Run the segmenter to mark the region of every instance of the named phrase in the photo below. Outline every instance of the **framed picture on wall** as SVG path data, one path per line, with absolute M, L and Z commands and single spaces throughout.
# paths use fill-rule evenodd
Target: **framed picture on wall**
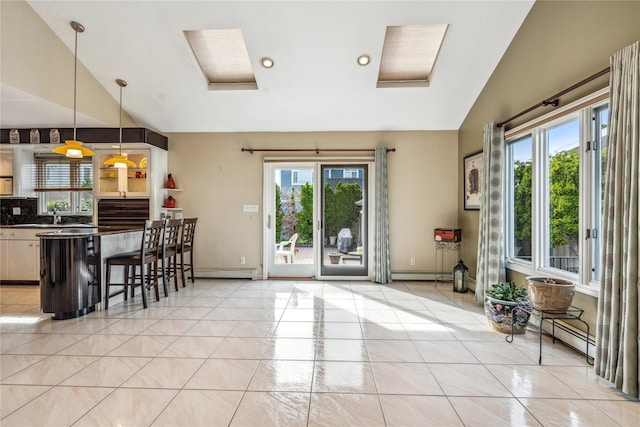
M 467 210 L 479 210 L 481 202 L 482 179 L 483 171 L 483 151 L 464 157 L 464 209 Z

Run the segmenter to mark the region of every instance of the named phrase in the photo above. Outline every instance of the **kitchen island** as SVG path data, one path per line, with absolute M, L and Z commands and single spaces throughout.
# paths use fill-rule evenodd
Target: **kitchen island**
M 41 308 L 44 313 L 52 313 L 52 318 L 58 320 L 83 316 L 95 310 L 101 310 L 105 287 L 104 266 L 106 258 L 118 253 L 140 249 L 143 229 L 133 227 L 94 227 L 90 228 L 69 228 L 36 234 L 40 239 L 40 266 Z

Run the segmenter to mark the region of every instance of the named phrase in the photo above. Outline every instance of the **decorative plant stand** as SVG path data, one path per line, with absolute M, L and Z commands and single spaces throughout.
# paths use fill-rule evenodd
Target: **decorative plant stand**
M 456 266 L 460 253 L 461 242 L 435 241 L 435 247 L 436 265 L 435 286 L 439 282 L 452 282 L 453 280 L 452 273 L 453 267 L 445 275 L 444 264 L 445 252 L 449 252 L 454 254 L 454 260 L 451 266 Z M 438 255 L 440 255 L 440 265 L 438 270 Z
M 586 340 L 585 357 L 588 364 L 593 365 L 593 357 L 589 356 L 589 335 L 590 328 L 588 323 L 581 318 L 584 309 L 572 306 L 566 309 L 542 309 L 532 306 L 520 306 L 512 308 L 514 313 L 521 310 L 540 316 L 539 337 L 539 364 L 541 364 L 542 358 L 542 336 L 544 332 L 543 325 L 544 321 L 550 322 L 552 326 L 552 330 L 551 334 L 553 343 L 555 344 L 555 320 L 574 320 L 583 323 L 586 327 L 586 332 L 587 336 Z M 514 331 L 512 323 L 512 329 L 511 334 L 505 337 L 506 341 L 510 343 L 514 340 Z

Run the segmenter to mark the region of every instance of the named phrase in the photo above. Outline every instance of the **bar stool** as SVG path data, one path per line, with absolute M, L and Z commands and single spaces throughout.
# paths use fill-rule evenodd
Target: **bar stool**
M 164 222 L 147 220 L 145 223 L 140 250 L 114 255 L 107 259 L 106 270 L 106 294 L 105 309 L 108 309 L 109 301 L 110 298 L 124 292 L 124 299 L 127 300 L 129 286 L 133 298 L 135 287 L 142 287 L 143 308 L 147 308 L 146 290 L 152 287 L 155 289 L 156 300 L 159 301 L 158 277 L 158 263 L 159 257 L 160 241 L 164 228 Z M 124 266 L 124 283 L 111 283 L 111 268 L 114 266 Z M 111 286 L 123 286 L 123 289 L 111 294 L 110 289 Z M 136 267 L 140 267 L 140 274 L 136 274 Z
M 191 280 L 193 284 L 195 281 L 193 271 L 193 249 L 196 225 L 198 218 L 185 218 L 183 221 L 181 238 L 177 253 L 178 253 L 180 260 L 178 268 L 181 270 L 181 276 L 183 287 L 187 286 L 186 285 L 185 275 L 186 271 L 191 271 Z M 189 254 L 189 261 L 186 268 L 185 265 L 185 258 L 186 254 Z
M 182 219 L 168 219 L 165 223 L 162 251 L 162 268 L 163 284 L 165 295 L 166 297 L 168 294 L 167 285 L 172 277 L 173 278 L 175 290 L 178 291 L 177 264 L 177 257 L 180 234 L 180 228 L 182 224 Z

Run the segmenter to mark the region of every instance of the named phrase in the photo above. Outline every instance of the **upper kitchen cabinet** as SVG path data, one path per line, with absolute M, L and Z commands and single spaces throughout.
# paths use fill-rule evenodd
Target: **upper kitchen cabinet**
M 159 189 L 167 174 L 167 162 L 168 138 L 145 128 L 122 128 L 122 150 L 137 166 L 124 170 L 115 170 L 103 164 L 112 154 L 119 154 L 120 128 L 78 128 L 76 138 L 97 153 L 93 158 L 94 194 L 97 198 L 108 198 L 129 197 L 150 198 L 156 204 L 164 196 Z M 29 135 L 32 129 L 18 129 L 18 143 L 11 143 L 11 129 L 0 129 L 0 145 L 4 159 L 4 153 L 13 153 L 13 186 L 16 191 L 15 195 L 23 197 L 35 197 L 32 173 L 34 163 L 34 152 L 50 153 L 51 149 L 69 139 L 74 139 L 73 128 L 59 128 L 58 136 L 59 143 L 52 143 L 50 139 L 51 129 L 38 129 L 40 140 L 38 144 L 30 143 Z M 150 212 L 151 218 L 159 217 L 159 209 Z
M 150 197 L 150 186 L 152 163 L 151 154 L 151 150 L 126 150 L 127 159 L 135 163 L 136 167 L 120 168 L 116 168 L 110 165 L 105 165 L 106 161 L 111 158 L 113 154 L 119 154 L 119 151 L 96 151 L 94 167 L 96 187 L 94 191 L 97 197 Z

